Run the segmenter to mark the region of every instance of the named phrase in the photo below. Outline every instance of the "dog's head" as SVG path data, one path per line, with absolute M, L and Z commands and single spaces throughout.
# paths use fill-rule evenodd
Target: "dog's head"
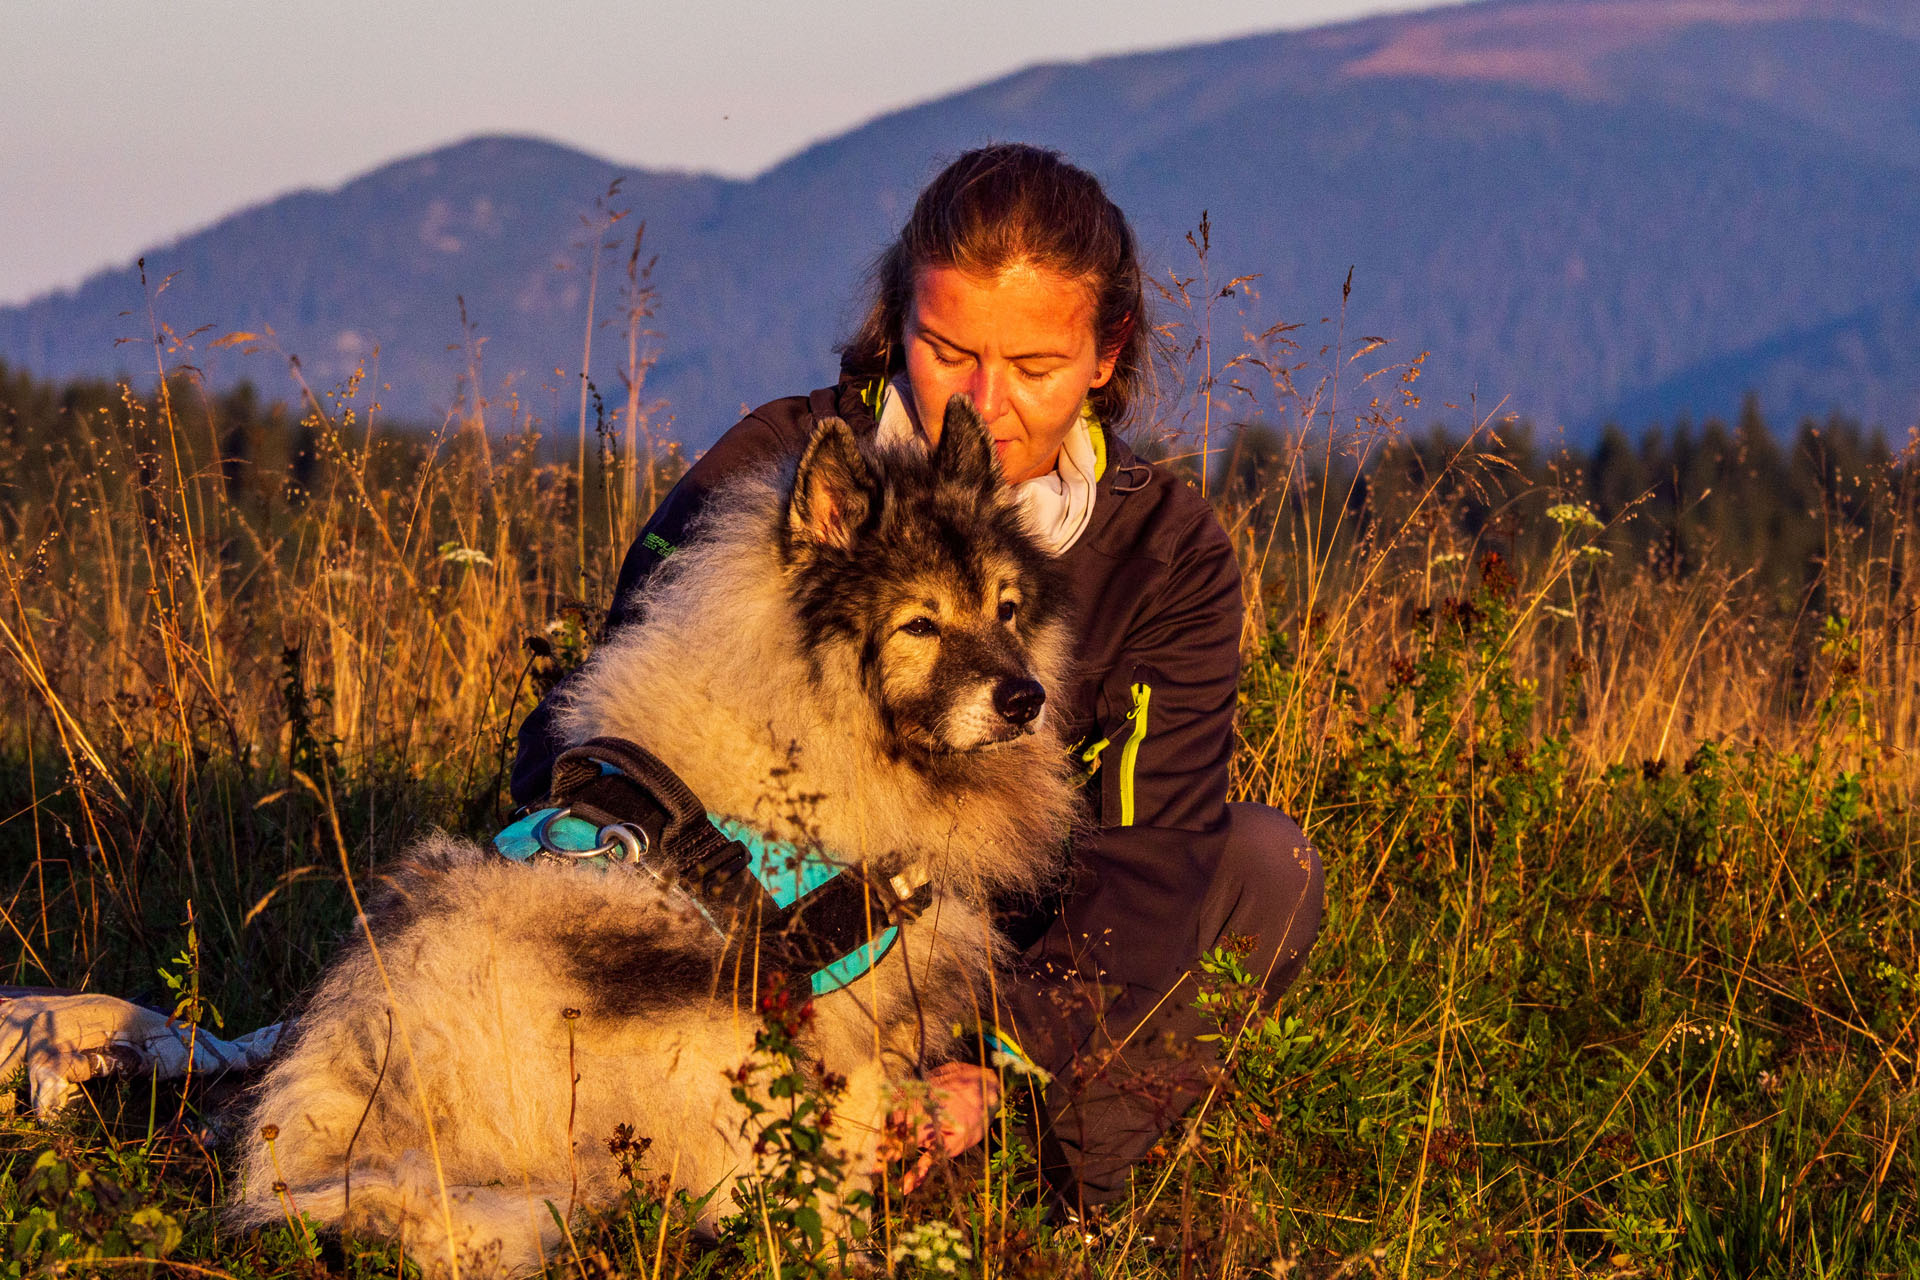
M 821 420 L 801 460 L 788 503 L 783 548 L 797 607 L 811 653 L 846 645 L 894 748 L 904 756 L 931 759 L 1004 745 L 1040 731 L 1062 641 L 1062 592 L 1052 560 L 1030 534 L 1015 498 L 1002 481 L 989 435 L 968 399 L 956 396 L 947 407 L 937 447 L 885 449 L 863 444 L 840 419 Z

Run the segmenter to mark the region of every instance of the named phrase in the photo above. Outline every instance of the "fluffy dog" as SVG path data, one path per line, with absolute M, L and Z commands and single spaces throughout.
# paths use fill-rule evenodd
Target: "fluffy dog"
M 866 974 L 818 998 L 803 1051 L 846 1082 L 829 1137 L 852 1171 L 871 1170 L 898 1082 L 947 1053 L 953 1026 L 988 1017 L 995 939 L 985 907 L 990 894 L 1032 886 L 1046 874 L 1074 819 L 1074 786 L 1043 704 L 1065 663 L 1061 591 L 998 472 L 987 434 L 969 405 L 956 398 L 935 449 L 877 449 L 836 419 L 822 420 L 798 464 L 718 493 L 703 524 L 646 589 L 643 620 L 603 645 L 572 683 L 560 719 L 572 741 L 615 736 L 652 751 L 713 811 L 773 841 L 819 851 L 870 880 L 928 884 L 932 899 Z M 642 871 L 518 863 L 477 845 L 436 835 L 387 876 L 360 933 L 324 977 L 259 1086 L 241 1134 L 245 1166 L 233 1218 L 250 1226 L 290 1214 L 403 1238 L 421 1259 L 467 1272 L 534 1269 L 559 1238 L 554 1210 L 613 1202 L 622 1187 L 606 1141 L 621 1124 L 652 1140 L 648 1170 L 698 1194 L 754 1168 L 731 1073 L 753 1054 L 752 946 L 724 938 L 688 899 Z

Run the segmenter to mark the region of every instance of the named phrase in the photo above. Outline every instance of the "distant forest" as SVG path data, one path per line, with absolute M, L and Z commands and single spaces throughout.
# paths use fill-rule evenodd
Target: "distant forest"
M 1412 520 L 1452 535 L 1469 537 L 1477 548 L 1521 556 L 1544 555 L 1564 532 L 1569 503 L 1603 526 L 1593 544 L 1608 551 L 1611 571 L 1674 581 L 1712 572 L 1745 589 L 1740 594 L 1779 613 L 1817 620 L 1825 611 L 1823 585 L 1831 560 L 1865 554 L 1889 557 L 1920 530 L 1920 446 L 1914 433 L 1898 442 L 1842 413 L 1803 421 L 1788 434 L 1769 422 L 1751 393 L 1730 417 L 1651 426 L 1636 437 L 1610 424 L 1591 448 L 1545 443 L 1528 423 L 1517 422 L 1468 437 L 1443 427 L 1325 450 L 1291 445 L 1265 426 L 1247 426 L 1214 451 L 1210 488 L 1220 504 L 1263 528 L 1286 502 L 1301 512 L 1325 491 L 1345 506 L 1345 537 L 1387 536 Z
M 1442 429 L 1327 450 L 1291 443 L 1259 424 L 1228 432 L 1208 451 L 1208 490 L 1235 528 L 1258 530 L 1332 501 L 1331 539 L 1348 544 L 1417 521 L 1433 525 L 1449 549 L 1463 542 L 1512 555 L 1544 554 L 1560 531 L 1548 511 L 1576 503 L 1607 527 L 1596 536 L 1616 571 L 1676 579 L 1712 572 L 1741 583 L 1783 615 L 1817 617 L 1822 613 L 1821 584 L 1832 555 L 1892 554 L 1920 529 L 1920 448 L 1914 433 L 1897 442 L 1840 414 L 1780 432 L 1752 395 L 1727 420 L 1681 421 L 1633 436 L 1608 427 L 1591 449 L 1545 446 L 1524 422 L 1470 438 Z M 229 501 L 271 527 L 274 512 L 313 486 L 327 431 L 356 431 L 263 399 L 248 385 L 211 396 L 183 377 L 173 390 L 173 414 L 197 468 L 218 470 Z M 49 468 L 76 440 L 112 433 L 102 420 L 124 424 L 136 449 L 159 449 L 153 400 L 106 381 L 46 382 L 0 362 L 0 535 L 15 541 L 25 524 L 20 513 L 53 492 Z M 387 483 L 404 485 L 426 454 L 430 432 L 389 424 L 374 455 Z M 565 457 L 554 491 L 564 501 L 574 453 L 572 431 L 564 426 L 543 450 L 521 442 L 518 457 Z M 1198 450 L 1164 446 L 1148 451 L 1199 481 Z M 656 481 L 671 481 L 681 464 L 677 451 L 661 461 Z

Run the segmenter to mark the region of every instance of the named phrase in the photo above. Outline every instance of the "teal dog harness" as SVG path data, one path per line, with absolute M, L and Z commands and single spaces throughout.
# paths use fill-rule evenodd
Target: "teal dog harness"
M 637 745 L 619 738 L 597 738 L 560 756 L 545 805 L 518 818 L 494 837 L 494 850 L 514 862 L 566 862 L 608 871 L 618 867 L 646 873 L 703 917 L 729 949 L 754 962 L 761 972 L 782 972 L 820 996 L 844 987 L 871 970 L 896 944 L 900 925 L 930 904 L 930 890 L 896 875 L 878 885 L 864 870 L 836 861 L 821 850 L 770 840 L 742 822 L 713 815 L 663 763 Z

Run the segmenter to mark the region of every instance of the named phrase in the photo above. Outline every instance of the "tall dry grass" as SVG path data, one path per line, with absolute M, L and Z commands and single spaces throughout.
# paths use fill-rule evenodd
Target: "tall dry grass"
M 1831 767 L 1868 770 L 1889 799 L 1912 796 L 1920 767 L 1920 426 L 1908 432 L 1901 450 L 1859 474 L 1809 477 L 1821 539 L 1816 568 L 1789 610 L 1780 606 L 1781 583 L 1765 580 L 1756 549 L 1728 539 L 1683 573 L 1624 530 L 1643 517 L 1644 496 L 1607 521 L 1593 511 L 1577 451 L 1546 456 L 1534 475 L 1516 468 L 1508 441 L 1532 431 L 1498 406 L 1424 404 L 1420 384 L 1430 353 L 1399 355 L 1390 340 L 1346 332 L 1350 273 L 1334 317 L 1247 327 L 1260 312 L 1257 275 L 1214 279 L 1207 221 L 1188 237 L 1197 265 L 1161 283 L 1162 415 L 1146 429 L 1148 448 L 1206 486 L 1241 552 L 1247 592 L 1247 652 L 1284 637 L 1287 696 L 1270 737 L 1249 743 L 1242 759 L 1251 795 L 1298 812 L 1325 757 L 1352 744 L 1351 708 L 1378 702 L 1444 602 L 1469 596 L 1488 553 L 1499 556 L 1523 605 L 1498 648 L 1540 693 L 1532 728 L 1569 721 L 1586 771 L 1684 760 L 1702 743 L 1759 744 L 1783 754 L 1821 752 Z M 1844 685 L 1849 748 L 1835 754 L 1833 694 Z M 1411 424 L 1436 417 L 1461 425 L 1455 436 L 1418 437 Z M 1260 456 L 1243 459 L 1249 436 Z
M 38 406 L 55 428 L 24 434 L 16 410 L 0 573 L 0 699 L 15 712 L 0 723 L 10 828 L 32 832 L 26 879 L 0 905 L 0 921 L 20 945 L 10 980 L 61 984 L 120 977 L 129 949 L 197 899 L 203 927 L 236 948 L 271 896 L 307 878 L 325 879 L 330 861 L 290 778 L 298 770 L 342 785 L 369 850 L 387 851 L 430 821 L 481 826 L 497 810 L 514 724 L 590 643 L 625 547 L 679 468 L 677 447 L 658 442 L 641 341 L 651 302 L 635 237 L 623 301 L 630 356 L 625 404 L 554 432 L 480 396 L 477 366 L 443 427 L 428 433 L 381 428 L 365 381 L 315 391 L 289 359 L 291 411 L 256 412 L 251 398 L 216 397 L 198 380 L 194 344 L 157 323 L 155 390 Z M 275 967 L 279 998 L 300 982 L 324 933 L 292 944 L 302 964 Z M 241 333 L 213 343 L 271 350 L 272 336 Z

